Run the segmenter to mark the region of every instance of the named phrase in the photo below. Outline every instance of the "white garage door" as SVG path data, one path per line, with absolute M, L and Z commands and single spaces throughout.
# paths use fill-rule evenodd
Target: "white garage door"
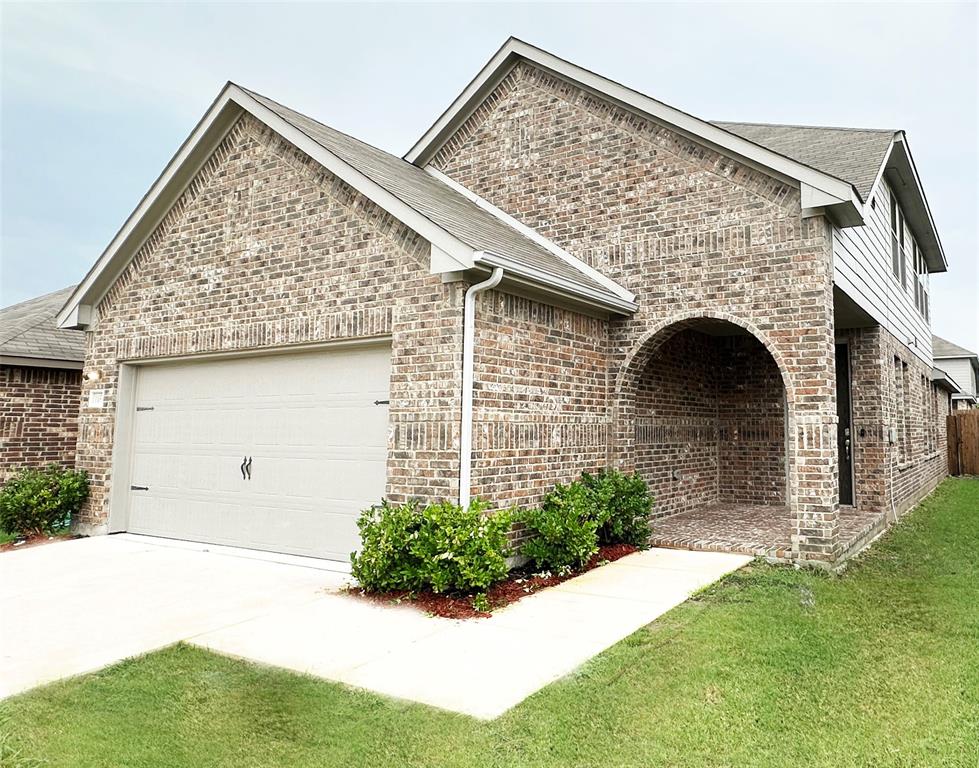
M 384 493 L 387 440 L 390 347 L 373 346 L 320 352 L 148 366 L 137 371 L 128 531 L 153 535 L 343 560 L 360 544 L 355 520 L 361 510 L 377 502 Z

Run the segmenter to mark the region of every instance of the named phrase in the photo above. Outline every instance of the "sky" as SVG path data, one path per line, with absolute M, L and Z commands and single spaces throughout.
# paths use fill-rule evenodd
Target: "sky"
M 932 278 L 933 325 L 937 334 L 979 351 L 979 223 L 979 139 L 977 7 L 976 3 L 774 4 L 425 4 L 227 3 L 53 4 L 4 2 L 0 12 L 0 307 L 78 282 L 90 268 L 228 79 L 238 82 L 398 155 L 405 153 L 511 34 L 704 119 L 905 129 L 950 264 L 949 273 Z

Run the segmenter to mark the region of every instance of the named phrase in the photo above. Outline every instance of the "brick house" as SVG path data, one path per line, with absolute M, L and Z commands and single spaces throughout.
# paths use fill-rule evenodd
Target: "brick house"
M 92 474 L 93 494 L 77 525 L 90 532 L 124 530 L 343 559 L 356 544 L 355 514 L 383 495 L 393 500 L 484 497 L 497 507 L 535 504 L 553 484 L 608 465 L 641 472 L 656 494 L 655 542 L 669 545 L 731 549 L 827 564 L 848 556 L 933 488 L 947 472 L 942 450 L 948 383 L 932 374 L 928 276 L 947 265 L 903 132 L 716 123 L 701 120 L 511 38 L 403 159 L 390 155 L 230 82 L 61 311 L 60 324 L 88 332 L 78 462 Z
M 74 467 L 84 349 L 84 332 L 58 329 L 55 317 L 73 291 L 71 287 L 20 303 L 0 310 L 0 484 L 21 466 L 39 467 L 52 463 Z

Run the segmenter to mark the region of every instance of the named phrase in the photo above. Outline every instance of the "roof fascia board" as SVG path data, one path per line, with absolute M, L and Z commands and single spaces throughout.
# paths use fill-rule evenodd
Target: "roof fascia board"
M 476 262 L 490 267 L 503 267 L 509 277 L 517 276 L 529 281 L 545 291 L 576 298 L 585 302 L 622 315 L 633 314 L 639 308 L 635 302 L 608 295 L 558 276 L 545 272 L 515 261 L 502 255 L 479 250 L 476 254 Z
M 431 159 L 459 125 L 466 121 L 484 100 L 511 71 L 520 58 L 513 49 L 514 38 L 509 38 L 469 83 L 459 96 L 447 107 L 436 121 L 402 158 L 423 168 Z
M 455 128 L 467 119 L 478 105 L 478 99 L 502 78 L 498 70 L 508 73 L 518 59 L 524 59 L 623 107 L 667 124 L 690 138 L 709 145 L 725 154 L 754 161 L 766 169 L 811 186 L 836 198 L 837 203 L 850 203 L 854 195 L 852 185 L 804 165 L 709 123 L 561 59 L 547 52 L 512 38 L 497 53 L 424 136 L 405 154 L 405 159 L 420 166 L 426 165 Z
M 478 206 L 521 234 L 550 252 L 627 302 L 634 302 L 636 296 L 605 275 L 561 248 L 535 230 L 525 225 L 467 188 L 431 166 L 426 166 L 425 171 L 454 190 L 466 197 Z
M 72 370 L 81 370 L 84 366 L 84 361 L 49 358 L 44 358 L 28 356 L 0 354 L 0 365 L 24 367 L 49 368 Z
M 472 267 L 473 249 L 444 230 L 328 150 L 235 85 L 228 83 L 143 198 L 93 267 L 75 289 L 55 319 L 58 326 L 64 328 L 85 328 L 91 323 L 94 308 L 179 198 L 243 112 L 247 111 L 402 222 L 456 261 L 458 267 Z
M 895 146 L 895 140 L 898 133 L 895 133 L 885 153 L 878 171 L 867 197 L 866 203 L 869 204 L 876 194 L 881 184 L 891 156 Z
M 931 272 L 947 272 L 948 265 L 942 244 L 919 176 L 904 133 L 900 131 L 895 135 L 894 149 L 889 156 L 885 170 L 895 170 L 903 181 L 905 175 L 909 176 L 914 188 L 905 192 L 905 184 L 895 188 L 905 216 L 919 240 L 924 240 L 925 255 Z

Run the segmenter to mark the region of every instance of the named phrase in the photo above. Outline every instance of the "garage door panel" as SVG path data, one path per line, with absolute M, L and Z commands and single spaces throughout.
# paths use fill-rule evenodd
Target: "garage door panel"
M 359 451 L 356 456 L 339 454 L 331 458 L 290 456 L 286 457 L 262 456 L 253 457 L 252 476 L 247 483 L 247 492 L 266 496 L 274 495 L 292 499 L 295 504 L 322 506 L 324 502 L 334 501 L 355 502 L 360 504 L 356 512 L 378 502 L 384 489 L 374 497 L 364 498 L 361 489 L 370 485 L 376 474 L 376 466 L 385 462 L 387 453 L 383 450 Z
M 388 407 L 374 402 L 388 400 L 391 349 L 377 346 L 334 351 L 155 366 L 139 370 L 131 466 L 132 484 L 149 488 L 130 492 L 129 531 L 346 560 L 359 541 L 355 522 L 360 511 L 381 499 L 386 478 Z M 241 462 L 246 455 L 252 458 L 251 479 L 242 479 Z

